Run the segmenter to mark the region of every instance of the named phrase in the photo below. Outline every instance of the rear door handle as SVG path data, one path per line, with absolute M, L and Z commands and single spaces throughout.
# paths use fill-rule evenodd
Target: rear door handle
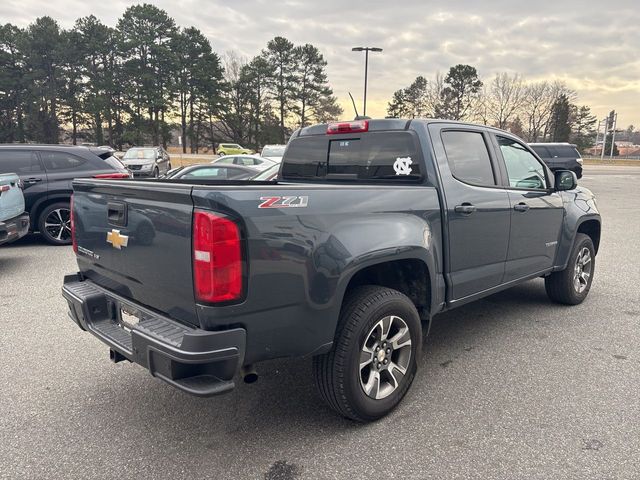
M 463 204 L 455 206 L 455 212 L 458 213 L 466 214 L 468 215 L 476 211 L 476 207 L 473 205 L 469 203 L 463 203 Z
M 515 205 L 514 208 L 515 211 L 524 212 L 528 211 L 530 207 L 525 203 L 522 202 Z
M 23 182 L 30 184 L 32 184 L 37 183 L 42 181 L 42 178 L 40 178 L 32 177 L 27 179 Z

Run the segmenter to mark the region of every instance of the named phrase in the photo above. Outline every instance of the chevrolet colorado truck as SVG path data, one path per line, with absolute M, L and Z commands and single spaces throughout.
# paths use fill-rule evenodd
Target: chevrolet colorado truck
M 575 172 L 551 172 L 527 144 L 509 133 L 489 127 L 447 121 L 383 119 L 314 125 L 295 131 L 287 146 L 276 182 L 179 180 L 151 181 L 82 179 L 74 181 L 72 232 L 79 272 L 65 277 L 63 289 L 74 322 L 109 346 L 112 361 L 130 360 L 148 369 L 150 373 L 183 391 L 205 397 L 234 389 L 234 379 L 239 373 L 248 381 L 256 379 L 254 364 L 278 357 L 313 357 L 313 371 L 321 397 L 339 414 L 358 421 L 373 421 L 391 411 L 407 392 L 418 369 L 422 339 L 434 315 L 534 278 L 543 276 L 550 299 L 570 306 L 581 303 L 590 291 L 602 223 L 592 192 L 577 186 Z

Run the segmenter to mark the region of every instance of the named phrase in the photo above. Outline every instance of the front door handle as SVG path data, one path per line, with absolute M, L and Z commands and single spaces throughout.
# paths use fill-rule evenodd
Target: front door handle
M 37 183 L 42 181 L 42 178 L 31 177 L 31 178 L 26 179 L 24 182 L 28 184 L 32 184 Z
M 455 212 L 469 215 L 476 211 L 476 206 L 466 202 L 462 204 L 455 206 Z
M 530 207 L 526 203 L 522 202 L 515 205 L 514 208 L 515 211 L 524 212 L 528 211 Z

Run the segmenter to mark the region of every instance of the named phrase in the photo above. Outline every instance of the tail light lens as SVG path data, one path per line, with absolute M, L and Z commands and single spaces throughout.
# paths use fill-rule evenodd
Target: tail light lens
M 341 122 L 329 123 L 327 127 L 327 134 L 337 134 L 350 133 L 367 132 L 369 124 L 368 120 L 357 120 L 359 121 Z
M 8 185 L 3 185 L 1 186 L 0 187 L 0 193 L 5 192 L 10 190 L 10 186 Z
M 108 174 L 102 174 L 94 175 L 93 179 L 94 178 L 99 179 L 120 179 L 131 178 L 131 174 L 129 173 L 112 173 Z
M 243 282 L 242 269 L 242 248 L 240 231 L 238 225 L 227 217 L 207 211 L 195 210 L 193 218 L 193 268 L 195 296 L 198 301 L 210 303 L 223 302 L 238 300 L 242 297 Z
M 72 193 L 70 201 L 70 218 L 71 234 L 73 251 L 77 254 L 78 252 L 78 247 L 77 243 L 75 227 L 74 212 L 74 198 Z

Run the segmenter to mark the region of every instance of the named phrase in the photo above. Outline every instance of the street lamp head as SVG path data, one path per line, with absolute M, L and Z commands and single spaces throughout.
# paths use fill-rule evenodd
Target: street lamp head
M 370 51 L 377 52 L 382 52 L 383 50 L 382 48 L 374 47 L 370 48 Z
M 365 49 L 362 47 L 354 47 L 353 46 L 352 51 L 362 51 Z

